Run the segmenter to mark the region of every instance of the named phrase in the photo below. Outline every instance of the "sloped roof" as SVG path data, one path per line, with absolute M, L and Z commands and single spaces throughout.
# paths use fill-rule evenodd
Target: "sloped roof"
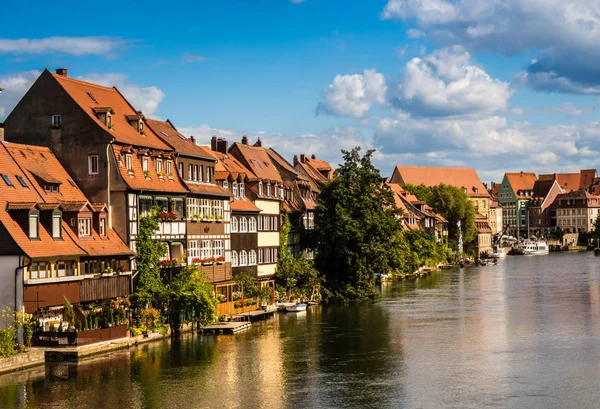
M 284 158 L 277 152 L 272 148 L 270 148 L 266 151 L 273 161 L 275 161 L 280 166 L 289 172 L 293 174 L 296 178 L 301 179 L 308 181 L 310 179 L 304 175 L 300 173 Z
M 218 180 L 223 180 L 230 176 L 234 180 L 241 176 L 243 179 L 247 179 L 251 181 L 260 179 L 255 174 L 246 167 L 237 159 L 231 155 L 213 151 L 203 146 L 201 147 L 207 149 L 211 155 L 219 161 L 215 165 L 215 178 Z
M 417 166 L 396 166 L 395 170 L 400 176 L 404 184 L 423 185 L 431 187 L 443 184 L 454 186 L 460 188 L 466 188 L 468 197 L 489 197 L 489 193 L 481 181 L 475 170 L 471 168 L 439 167 Z
M 235 200 L 231 202 L 230 207 L 232 211 L 257 212 L 260 212 L 261 210 L 251 202 L 249 200 L 245 199 L 241 199 L 239 200 Z
M 554 180 L 538 180 L 534 182 L 533 191 L 533 197 L 540 198 L 544 198 L 547 196 L 551 189 L 554 183 Z
M 512 189 L 515 195 L 518 195 L 518 191 L 528 191 L 532 190 L 536 180 L 537 180 L 535 173 L 531 172 L 512 172 L 504 174 L 509 182 Z M 529 196 L 527 195 L 521 195 L 524 196 Z
M 195 157 L 210 160 L 216 159 L 189 138 L 180 133 L 169 120 L 165 121 L 156 120 L 156 119 L 145 118 L 146 124 L 152 129 L 159 139 L 160 139 L 175 150 L 180 155 Z
M 539 181 L 552 181 L 556 180 L 559 184 L 565 191 L 569 191 L 576 190 L 580 189 L 581 176 L 580 173 L 556 173 L 550 174 L 539 175 Z
M 283 181 L 277 169 L 272 162 L 270 157 L 264 148 L 260 147 L 251 146 L 239 143 L 234 143 L 228 152 L 233 153 L 237 150 L 242 157 L 245 163 L 255 176 L 265 181 L 269 181 L 282 183 Z
M 300 174 L 303 174 L 307 176 L 311 185 L 311 189 L 316 192 L 320 192 L 320 187 L 329 181 L 324 177 L 317 171 L 309 165 L 305 163 L 299 162 L 295 165 Z
M 130 174 L 121 156 L 121 152 L 122 146 L 114 144 L 111 145 L 119 173 L 124 181 L 131 189 L 138 190 L 154 191 L 176 193 L 188 193 L 187 187 L 180 179 L 177 171 L 175 162 L 173 162 L 172 167 L 173 178 L 169 178 L 165 175 L 163 178 L 159 178 L 155 166 L 155 162 L 149 158 L 148 165 L 149 178 L 145 177 L 142 165 L 142 159 L 138 156 L 139 148 L 131 148 L 133 174 Z M 166 173 L 166 158 L 163 164 L 163 173 Z
M 225 190 L 220 186 L 212 184 L 202 183 L 190 181 L 187 181 L 186 184 L 192 193 L 201 194 L 205 194 L 213 196 L 232 197 L 231 193 Z
M 56 74 L 50 73 L 72 98 L 89 116 L 94 121 L 114 138 L 116 142 L 129 145 L 143 147 L 165 150 L 170 150 L 170 147 L 157 137 L 153 131 L 148 129 L 144 130 L 144 136 L 130 125 L 127 117 L 131 115 L 137 115 L 137 112 L 124 97 L 115 87 L 106 87 Z M 114 112 L 111 121 L 113 128 L 109 129 L 106 125 L 97 118 L 94 112 L 94 108 L 111 108 Z
M 80 240 L 73 230 L 67 227 L 66 231 L 73 241 L 87 253 L 96 256 L 133 256 L 135 253 L 127 246 L 123 242 L 118 236 L 114 230 L 107 228 L 105 238 L 101 237 L 96 231 L 92 229 L 92 234 L 93 240 Z

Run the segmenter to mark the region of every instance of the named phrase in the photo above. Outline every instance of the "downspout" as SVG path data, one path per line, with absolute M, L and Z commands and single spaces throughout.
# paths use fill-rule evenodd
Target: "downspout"
M 109 150 L 111 149 L 111 144 L 107 144 L 106 152 L 107 156 L 107 204 L 109 211 L 109 226 L 112 230 L 112 221 L 111 200 L 111 175 L 110 154 Z

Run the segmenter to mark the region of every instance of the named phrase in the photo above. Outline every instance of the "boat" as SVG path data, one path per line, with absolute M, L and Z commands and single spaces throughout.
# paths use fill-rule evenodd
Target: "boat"
M 521 247 L 524 255 L 542 255 L 549 254 L 549 247 L 545 242 L 541 241 L 535 241 L 537 242 L 530 241 L 532 242 L 525 242 Z
M 286 311 L 287 307 L 290 306 L 290 307 L 296 305 L 296 303 L 288 302 L 282 302 L 277 304 L 277 310 L 280 311 Z
M 506 257 L 506 253 L 504 248 L 499 246 L 493 248 L 493 252 L 488 255 L 493 258 L 504 258 Z
M 305 303 L 299 303 L 291 305 L 290 305 L 286 307 L 286 311 L 289 312 L 298 312 L 305 311 L 307 308 L 307 304 Z

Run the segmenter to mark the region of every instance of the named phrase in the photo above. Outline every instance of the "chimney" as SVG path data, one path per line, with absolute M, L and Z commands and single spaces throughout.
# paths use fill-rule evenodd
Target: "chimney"
M 4 123 L 0 123 L 0 141 L 4 141 L 4 125 L 5 127 Z
M 214 151 L 218 151 L 217 142 L 218 141 L 216 136 L 213 135 L 211 139 L 211 150 Z
M 293 161 L 294 166 L 296 166 L 298 163 L 298 157 L 299 156 L 295 155 L 294 154 Z
M 56 71 L 56 74 L 61 76 L 68 77 L 68 70 L 65 68 L 58 68 L 54 71 Z
M 138 115 L 143 115 L 143 111 L 142 110 L 138 110 L 136 111 Z
M 306 162 L 306 158 L 305 154 L 301 154 L 300 157 L 300 162 L 304 163 Z
M 311 157 L 312 159 L 316 159 L 316 155 L 314 154 L 312 154 Z
M 241 143 L 244 145 L 248 145 L 248 140 L 247 136 L 244 135 L 241 140 Z
M 262 147 L 262 140 L 261 142 L 260 137 L 258 137 L 257 142 L 253 145 L 256 147 Z
M 226 155 L 228 151 L 228 143 L 226 139 L 222 138 L 221 138 L 217 140 L 217 148 L 218 152 L 219 152 Z
M 194 136 L 190 136 L 190 139 L 192 143 L 196 144 L 196 140 Z

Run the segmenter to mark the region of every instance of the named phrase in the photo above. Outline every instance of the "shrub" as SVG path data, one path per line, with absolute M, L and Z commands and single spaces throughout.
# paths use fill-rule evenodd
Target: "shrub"
M 16 339 L 16 332 L 13 326 L 0 330 L 0 357 L 8 357 L 13 356 L 17 353 L 16 346 L 17 346 Z
M 141 311 L 140 316 L 141 321 L 147 328 L 151 329 L 155 327 L 160 323 L 160 319 L 161 315 L 157 309 L 153 308 L 146 308 Z

